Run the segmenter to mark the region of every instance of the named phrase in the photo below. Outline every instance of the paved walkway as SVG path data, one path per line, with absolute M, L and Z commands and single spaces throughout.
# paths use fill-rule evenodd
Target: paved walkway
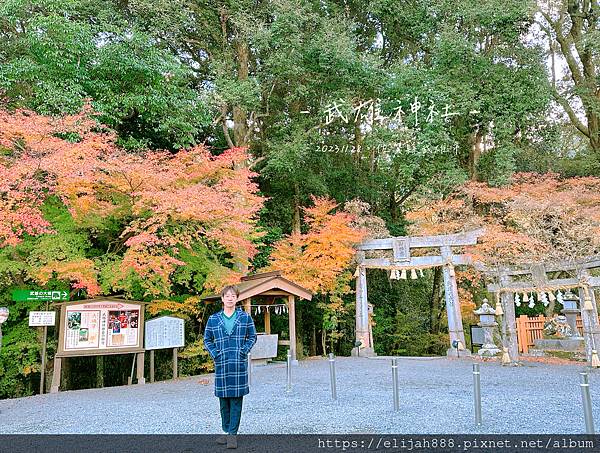
M 393 412 L 390 360 L 338 357 L 336 366 L 338 401 L 333 401 L 330 396 L 328 363 L 326 359 L 305 360 L 293 369 L 293 389 L 286 393 L 286 367 L 282 363 L 254 368 L 252 391 L 245 399 L 240 433 L 432 433 L 584 433 L 584 425 L 579 379 L 580 365 L 554 365 L 527 363 L 519 367 L 503 367 L 496 363 L 482 363 L 481 368 L 483 427 L 477 428 L 473 424 L 472 361 L 463 359 L 429 358 L 399 358 L 400 412 Z M 218 401 L 213 395 L 213 376 L 207 375 L 151 384 L 73 391 L 0 401 L 0 433 L 220 433 Z M 600 423 L 600 371 L 593 371 L 590 375 L 594 417 Z M 208 378 L 208 385 L 200 382 Z

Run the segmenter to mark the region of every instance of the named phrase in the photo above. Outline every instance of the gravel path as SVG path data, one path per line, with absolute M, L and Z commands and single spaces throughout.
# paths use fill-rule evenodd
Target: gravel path
M 399 358 L 400 412 L 393 412 L 390 361 L 384 359 L 338 358 L 336 364 L 338 401 L 333 401 L 330 396 L 328 363 L 326 359 L 305 360 L 293 369 L 292 392 L 286 392 L 286 364 L 273 364 L 254 368 L 252 390 L 245 398 L 240 434 L 285 433 L 431 433 L 585 433 L 579 383 L 581 366 L 527 363 L 519 367 L 503 367 L 496 363 L 484 363 L 480 366 L 484 425 L 478 429 L 473 423 L 472 362 L 467 359 L 423 358 Z M 218 399 L 213 396 L 213 375 L 207 375 L 151 384 L 74 391 L 0 401 L 0 433 L 220 433 Z M 600 420 L 600 371 L 590 373 L 594 420 Z M 199 382 L 208 377 L 208 385 Z

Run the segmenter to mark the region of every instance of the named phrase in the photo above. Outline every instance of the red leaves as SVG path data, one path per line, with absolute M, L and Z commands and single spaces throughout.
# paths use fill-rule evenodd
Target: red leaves
M 235 148 L 213 157 L 202 145 L 173 154 L 160 151 L 134 155 L 125 153 L 115 145 L 114 135 L 96 132 L 98 125 L 88 116 L 89 108 L 77 115 L 51 118 L 24 111 L 8 112 L 0 110 L 0 150 L 5 155 L 0 158 L 0 246 L 13 245 L 19 242 L 23 234 L 37 235 L 51 233 L 50 225 L 43 218 L 40 208 L 48 195 L 56 194 L 65 204 L 74 218 L 81 226 L 96 225 L 108 216 L 125 219 L 128 223 L 121 235 L 127 248 L 121 264 L 122 277 L 132 270 L 142 278 L 152 275 L 160 280 L 161 284 L 152 288 L 152 292 L 168 293 L 170 285 L 169 276 L 177 266 L 186 264 L 174 256 L 180 246 L 189 247 L 197 240 L 213 247 L 216 242 L 237 262 L 246 264 L 256 251 L 252 241 L 262 235 L 255 231 L 256 216 L 263 204 L 256 184 L 250 179 L 255 175 L 243 165 L 249 158 L 244 148 Z M 97 290 L 91 273 L 76 278 L 71 270 L 61 268 L 66 278 L 84 283 L 91 293 Z
M 486 184 L 470 182 L 459 188 L 455 194 L 447 199 L 424 203 L 416 210 L 406 216 L 414 222 L 413 231 L 418 234 L 441 234 L 468 230 L 481 226 L 486 227 L 486 234 L 480 239 L 480 243 L 469 250 L 474 259 L 490 264 L 508 264 L 529 263 L 554 259 L 571 259 L 600 253 L 600 178 L 561 178 L 556 174 L 519 173 L 514 175 L 512 184 L 501 188 L 490 187 Z

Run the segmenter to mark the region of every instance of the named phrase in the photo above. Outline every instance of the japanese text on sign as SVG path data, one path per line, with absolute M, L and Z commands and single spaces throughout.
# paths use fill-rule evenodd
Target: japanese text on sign
M 184 347 L 184 320 L 176 317 L 163 316 L 146 322 L 145 327 L 145 350 Z
M 29 326 L 54 326 L 55 324 L 56 315 L 55 311 L 30 311 L 29 314 Z

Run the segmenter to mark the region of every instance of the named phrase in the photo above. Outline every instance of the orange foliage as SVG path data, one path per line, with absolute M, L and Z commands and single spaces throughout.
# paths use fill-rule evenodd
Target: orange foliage
M 325 197 L 313 197 L 314 207 L 305 208 L 305 220 L 309 227 L 309 231 L 305 234 L 295 234 L 276 243 L 271 256 L 271 262 L 267 270 L 280 270 L 283 276 L 292 280 L 316 293 L 326 293 L 337 292 L 339 284 L 338 279 L 351 263 L 355 253 L 354 246 L 364 238 L 366 231 L 353 226 L 354 215 L 341 211 L 332 214 L 333 210 L 338 206 L 334 201 Z
M 407 217 L 412 223 L 411 234 L 444 234 L 465 231 L 485 226 L 486 232 L 477 245 L 467 249 L 474 259 L 490 265 L 527 263 L 557 259 L 579 258 L 600 253 L 600 178 L 561 178 L 556 174 L 515 173 L 511 185 L 499 188 L 491 187 L 484 183 L 470 182 L 461 187 L 451 197 L 436 201 L 421 200 L 414 210 L 408 213 Z
M 202 145 L 173 154 L 160 151 L 131 155 L 116 147 L 114 134 L 97 132 L 98 125 L 90 116 L 89 106 L 79 114 L 54 119 L 23 110 L 12 113 L 0 110 L 0 247 L 14 245 L 21 241 L 24 234 L 37 235 L 54 233 L 49 224 L 43 217 L 40 207 L 49 195 L 57 195 L 65 204 L 75 220 L 83 227 L 93 227 L 108 216 L 114 216 L 128 222 L 121 236 L 126 249 L 117 278 L 123 278 L 131 270 L 144 279 L 151 277 L 161 283 L 152 286 L 151 292 L 169 292 L 169 277 L 176 266 L 186 264 L 176 258 L 179 247 L 189 248 L 199 240 L 209 247 L 218 247 L 229 254 L 234 262 L 247 264 L 256 251 L 252 241 L 262 235 L 255 230 L 256 218 L 264 199 L 258 195 L 258 186 L 250 179 L 256 174 L 238 164 L 249 158 L 243 148 L 232 149 L 213 157 Z M 51 269 L 79 285 L 84 283 L 90 294 L 99 291 L 93 273 L 76 276 L 67 264 L 55 264 Z M 209 286 L 217 286 L 240 277 L 236 273 L 220 272 L 221 279 L 209 275 Z M 39 274 L 42 278 L 47 278 L 50 267 Z
M 92 297 L 100 294 L 100 288 L 97 282 L 97 273 L 94 267 L 94 262 L 88 259 L 81 259 L 74 261 L 55 261 L 48 264 L 39 269 L 37 277 L 39 282 L 44 286 L 55 273 L 56 278 L 72 282 L 72 288 L 86 289 L 88 296 Z

